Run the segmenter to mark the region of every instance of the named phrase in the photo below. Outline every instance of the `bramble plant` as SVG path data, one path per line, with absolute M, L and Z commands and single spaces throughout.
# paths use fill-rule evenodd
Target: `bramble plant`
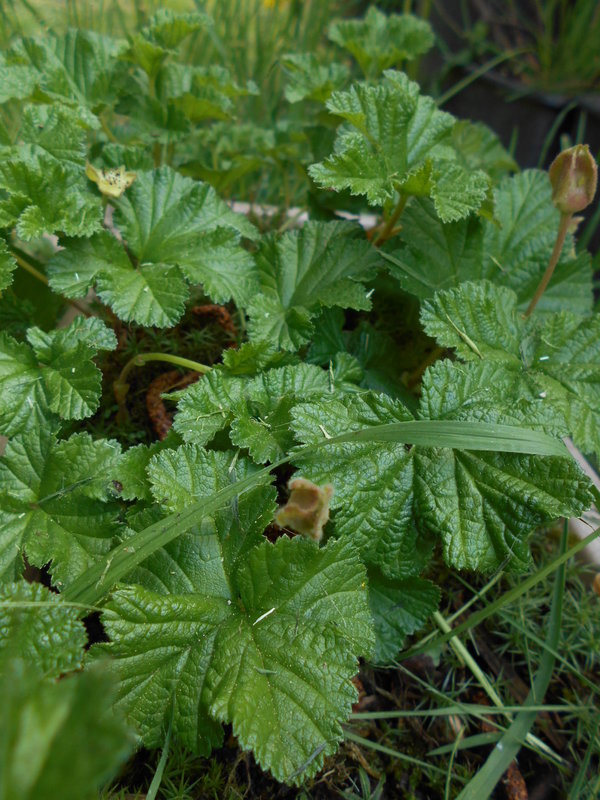
M 0 56 L 0 377 L 0 434 L 9 438 L 0 461 L 0 675 L 14 690 L 2 750 L 14 766 L 0 784 L 0 798 L 68 796 L 57 777 L 80 727 L 95 731 L 89 755 L 73 778 L 73 798 L 90 797 L 132 748 L 124 718 L 146 748 L 160 748 L 171 735 L 195 753 L 208 754 L 222 743 L 224 723 L 278 781 L 300 786 L 336 751 L 357 694 L 353 681 L 360 658 L 388 664 L 437 610 L 440 596 L 431 559 L 441 557 L 449 567 L 484 574 L 527 569 L 531 532 L 560 517 L 578 516 L 593 503 L 590 484 L 561 441 L 568 435 L 582 451 L 600 456 L 600 317 L 593 309 L 591 257 L 576 249 L 573 216 L 594 199 L 596 164 L 586 147 L 560 156 L 552 170 L 520 172 L 492 131 L 447 114 L 399 69 L 434 43 L 428 24 L 404 14 L 390 18 L 372 8 L 363 21 L 338 21 L 329 28 L 338 61 L 313 53 L 289 53 L 279 63 L 288 86 L 273 130 L 242 116 L 260 89 L 220 67 L 184 60 L 182 47 L 213 24 L 207 14 L 158 11 L 142 29 L 123 39 L 78 29 L 13 40 Z M 169 395 L 177 403 L 172 430 L 162 442 L 135 444 L 112 422 L 108 438 L 97 434 L 112 413 L 110 380 L 122 407 L 136 403 L 131 378 L 158 360 L 198 373 L 198 381 Z M 163 331 L 178 332 L 198 298 L 228 307 L 241 332 L 218 364 L 206 363 L 188 349 L 158 350 L 150 344 Z M 383 276 L 400 296 L 420 305 L 420 322 L 406 347 L 372 323 Z M 17 289 L 21 272 L 38 278 L 81 314 L 59 328 L 37 323 Z M 73 720 L 64 748 L 51 731 L 34 769 L 22 756 L 26 733 L 19 720 L 56 706 Z M 235 212 L 217 190 L 244 201 L 255 198 L 269 164 L 269 197 L 281 192 L 283 213 L 269 221 Z M 82 617 L 98 609 L 106 636 L 86 651 Z M 378 215 L 370 231 L 335 215 L 342 208 Z M 56 594 L 26 579 L 34 568 L 46 569 Z M 304 226 L 296 226 L 290 203 L 297 200 L 312 212 Z M 576 176 L 576 208 L 566 184 L 584 160 L 585 180 Z M 136 335 L 149 346 L 135 350 Z

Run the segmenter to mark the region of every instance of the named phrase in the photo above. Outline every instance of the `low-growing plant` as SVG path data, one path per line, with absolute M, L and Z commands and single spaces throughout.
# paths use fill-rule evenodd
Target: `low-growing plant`
M 162 748 L 171 738 L 204 757 L 224 741 L 224 724 L 278 781 L 300 786 L 336 751 L 358 692 L 353 682 L 360 658 L 387 665 L 437 611 L 440 595 L 432 559 L 477 574 L 528 569 L 532 531 L 558 518 L 578 516 L 592 505 L 592 487 L 561 441 L 567 434 L 583 452 L 600 454 L 600 319 L 593 309 L 591 257 L 575 247 L 576 216 L 595 194 L 596 164 L 583 145 L 561 155 L 551 171 L 520 171 L 491 131 L 444 113 L 397 67 L 425 52 L 434 40 L 426 24 L 406 14 L 388 19 L 372 8 L 363 21 L 333 22 L 329 36 L 345 53 L 338 62 L 295 52 L 281 59 L 291 115 L 264 134 L 238 124 L 237 105 L 260 90 L 219 65 L 189 64 L 177 57 L 187 39 L 212 26 L 207 14 L 158 11 L 144 27 L 123 39 L 81 29 L 14 40 L 0 56 L 0 315 L 0 433 L 8 438 L 0 464 L 1 673 L 7 684 L 17 685 L 2 753 L 14 766 L 0 782 L 0 797 L 68 797 L 55 789 L 60 769 L 69 771 L 56 729 L 47 732 L 36 771 L 22 759 L 28 732 L 21 721 L 47 715 L 70 727 L 69 743 L 92 714 L 101 720 L 72 784 L 73 797 L 90 797 L 132 747 L 123 718 L 146 748 Z M 300 227 L 288 212 L 289 192 L 274 223 L 238 214 L 213 187 L 243 192 L 257 161 L 283 193 L 291 172 L 310 218 Z M 150 371 L 161 363 L 187 371 L 160 384 L 176 405 L 172 428 L 167 408 L 148 402 L 161 439 L 128 447 L 148 434 L 135 427 Z M 36 324 L 18 284 L 22 270 L 78 313 L 63 325 Z M 230 339 L 215 365 L 188 330 L 193 312 L 215 320 Z M 343 208 L 376 215 L 368 229 L 335 213 Z M 377 322 L 387 288 L 397 307 L 388 327 Z M 403 317 L 418 306 L 421 319 L 400 332 Z M 365 75 L 354 82 L 350 53 Z M 91 647 L 84 652 L 86 615 Z M 518 718 L 522 737 L 531 723 Z

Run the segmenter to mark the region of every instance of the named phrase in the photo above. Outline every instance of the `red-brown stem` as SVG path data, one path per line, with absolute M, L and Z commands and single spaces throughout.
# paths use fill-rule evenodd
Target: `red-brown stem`
M 558 231 L 553 250 L 547 268 L 524 315 L 525 318 L 529 317 L 533 311 L 548 285 L 550 281 L 561 254 L 571 221 L 573 215 L 569 213 L 561 215 Z

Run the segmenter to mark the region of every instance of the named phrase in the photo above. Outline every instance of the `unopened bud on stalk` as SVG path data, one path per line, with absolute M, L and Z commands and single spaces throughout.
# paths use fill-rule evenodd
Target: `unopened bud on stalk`
M 554 204 L 563 214 L 568 215 L 580 212 L 592 203 L 596 191 L 598 172 L 597 164 L 587 145 L 580 144 L 562 151 L 552 163 L 549 169 L 549 175 L 552 187 L 552 197 Z

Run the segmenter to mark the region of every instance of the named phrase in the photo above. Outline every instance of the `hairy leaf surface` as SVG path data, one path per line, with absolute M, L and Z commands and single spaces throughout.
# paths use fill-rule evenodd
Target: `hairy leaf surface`
M 134 586 L 116 592 L 103 616 L 112 643 L 97 649 L 112 653 L 121 681 L 119 704 L 136 720 L 148 744 L 156 743 L 172 701 L 175 705 L 174 729 L 187 745 L 202 753 L 221 738 L 217 722 L 230 722 L 243 748 L 252 748 L 258 762 L 279 780 L 297 784 L 320 769 L 324 756 L 334 751 L 343 734 L 339 723 L 347 717 L 357 693 L 350 681 L 357 668 L 356 655 L 370 651 L 373 639 L 366 594 L 365 573 L 352 548 L 338 542 L 321 549 L 303 539 L 280 538 L 274 546 L 267 542 L 253 549 L 237 569 L 227 573 L 219 559 L 221 538 L 206 528 L 194 538 L 200 551 L 192 561 L 204 563 L 192 592 L 162 595 Z
M 421 578 L 411 577 L 399 580 L 391 580 L 385 577 L 377 570 L 370 568 L 369 573 L 369 605 L 374 618 L 376 642 L 374 661 L 378 663 L 387 663 L 395 657 L 407 636 L 414 633 L 423 627 L 428 619 L 437 609 L 440 597 L 440 590 L 430 581 Z
M 322 162 L 311 166 L 309 172 L 318 185 L 338 191 L 349 189 L 352 194 L 365 196 L 370 205 L 383 205 L 395 200 L 398 192 L 408 195 L 427 196 L 432 198 L 438 216 L 445 222 L 461 219 L 480 207 L 488 194 L 489 178 L 481 171 L 465 171 L 456 161 L 456 152 L 443 144 L 456 121 L 449 113 L 439 111 L 431 98 L 420 95 L 418 85 L 412 82 L 402 73 L 387 71 L 383 80 L 376 85 L 354 84 L 348 92 L 335 92 L 327 103 L 327 109 L 349 123 L 339 129 L 333 154 Z
M 94 440 L 87 434 L 76 434 L 61 442 L 43 428 L 10 439 L 0 463 L 0 510 L 1 574 L 8 574 L 24 549 L 31 564 L 41 567 L 52 560 L 51 572 L 56 585 L 61 586 L 82 573 L 101 554 L 106 553 L 114 546 L 118 528 L 117 517 L 118 507 L 111 501 L 110 474 L 119 457 L 120 446 L 112 440 Z
M 429 23 L 411 14 L 392 14 L 387 16 L 372 5 L 362 20 L 342 20 L 334 22 L 330 27 L 328 34 L 330 39 L 353 55 L 359 64 L 364 74 L 373 78 L 381 74 L 385 69 L 395 66 L 406 60 L 411 60 L 427 52 L 434 45 L 434 35 Z
M 358 309 L 370 309 L 370 303 L 367 292 L 360 281 L 373 277 L 381 263 L 380 254 L 366 241 L 359 226 L 346 222 L 309 222 L 300 230 L 287 233 L 280 237 L 270 236 L 263 241 L 256 257 L 261 293 L 247 306 L 250 317 L 249 331 L 252 339 L 276 343 L 284 350 L 296 350 L 309 339 L 313 329 L 311 320 L 325 306 L 337 306 Z
M 116 345 L 116 337 L 100 320 L 92 318 L 83 321 L 77 317 L 69 327 L 46 333 L 37 328 L 29 328 L 26 335 L 32 347 L 20 342 L 0 331 L 0 433 L 10 435 L 27 430 L 34 430 L 44 420 L 51 421 L 57 417 L 64 419 L 81 419 L 91 415 L 98 406 L 101 390 L 101 374 L 92 359 L 98 349 L 112 350 Z
M 294 404 L 302 400 L 323 396 L 331 390 L 327 373 L 314 365 L 298 364 L 267 370 L 253 378 L 228 376 L 225 371 L 215 370 L 182 394 L 175 420 L 175 429 L 187 441 L 206 445 L 218 431 L 229 427 L 232 444 L 248 449 L 252 458 L 258 463 L 265 463 L 283 457 L 294 442 L 290 426 L 290 410 Z
M 42 677 L 57 678 L 63 673 L 81 668 L 87 637 L 84 625 L 79 618 L 80 610 L 62 603 L 59 596 L 40 584 L 21 581 L 0 586 L 0 661 L 7 659 L 20 659 L 26 662 Z
M 116 202 L 115 220 L 127 246 L 105 231 L 84 242 L 74 242 L 51 259 L 48 269 L 51 287 L 69 296 L 84 296 L 91 285 L 96 284 L 99 294 L 123 320 L 164 327 L 174 325 L 182 315 L 188 294 L 187 283 L 202 283 L 214 301 L 223 302 L 232 298 L 243 306 L 258 289 L 252 257 L 239 244 L 240 234 L 255 239 L 257 231 L 244 217 L 231 211 L 209 185 L 185 178 L 166 166 L 150 172 L 140 172 L 132 186 Z
M 505 560 L 513 568 L 523 568 L 529 561 L 527 538 L 537 525 L 563 515 L 578 514 L 591 503 L 586 481 L 571 458 L 420 447 L 407 448 L 398 444 L 348 443 L 331 445 L 314 455 L 296 458 L 302 475 L 317 483 L 333 483 L 336 533 L 354 540 L 366 562 L 376 565 L 390 579 L 417 574 L 427 557 L 434 538 L 441 537 L 447 562 L 460 569 L 492 570 Z M 444 374 L 429 370 L 424 377 L 424 396 L 419 415 L 423 419 L 483 419 L 492 422 L 528 425 L 530 416 L 535 413 L 536 404 L 523 402 L 520 409 L 501 410 L 502 385 L 491 386 L 488 407 L 479 408 L 476 393 L 473 404 L 469 398 L 489 375 L 473 375 L 447 365 Z M 309 444 L 352 430 L 411 418 L 404 406 L 384 396 L 366 394 L 320 403 L 301 404 L 292 409 L 293 426 L 302 442 Z M 546 423 L 545 410 L 537 424 Z
M 561 312 L 546 315 L 539 320 L 534 315 L 525 322 L 517 309 L 517 296 L 511 290 L 483 281 L 463 284 L 456 289 L 441 292 L 423 305 L 422 318 L 426 331 L 445 346 L 456 348 L 458 354 L 465 360 L 484 359 L 502 364 L 505 381 L 510 382 L 519 378 L 558 414 L 562 415 L 576 444 L 585 451 L 600 453 L 599 423 L 600 416 L 600 317 L 596 314 L 590 317 Z

